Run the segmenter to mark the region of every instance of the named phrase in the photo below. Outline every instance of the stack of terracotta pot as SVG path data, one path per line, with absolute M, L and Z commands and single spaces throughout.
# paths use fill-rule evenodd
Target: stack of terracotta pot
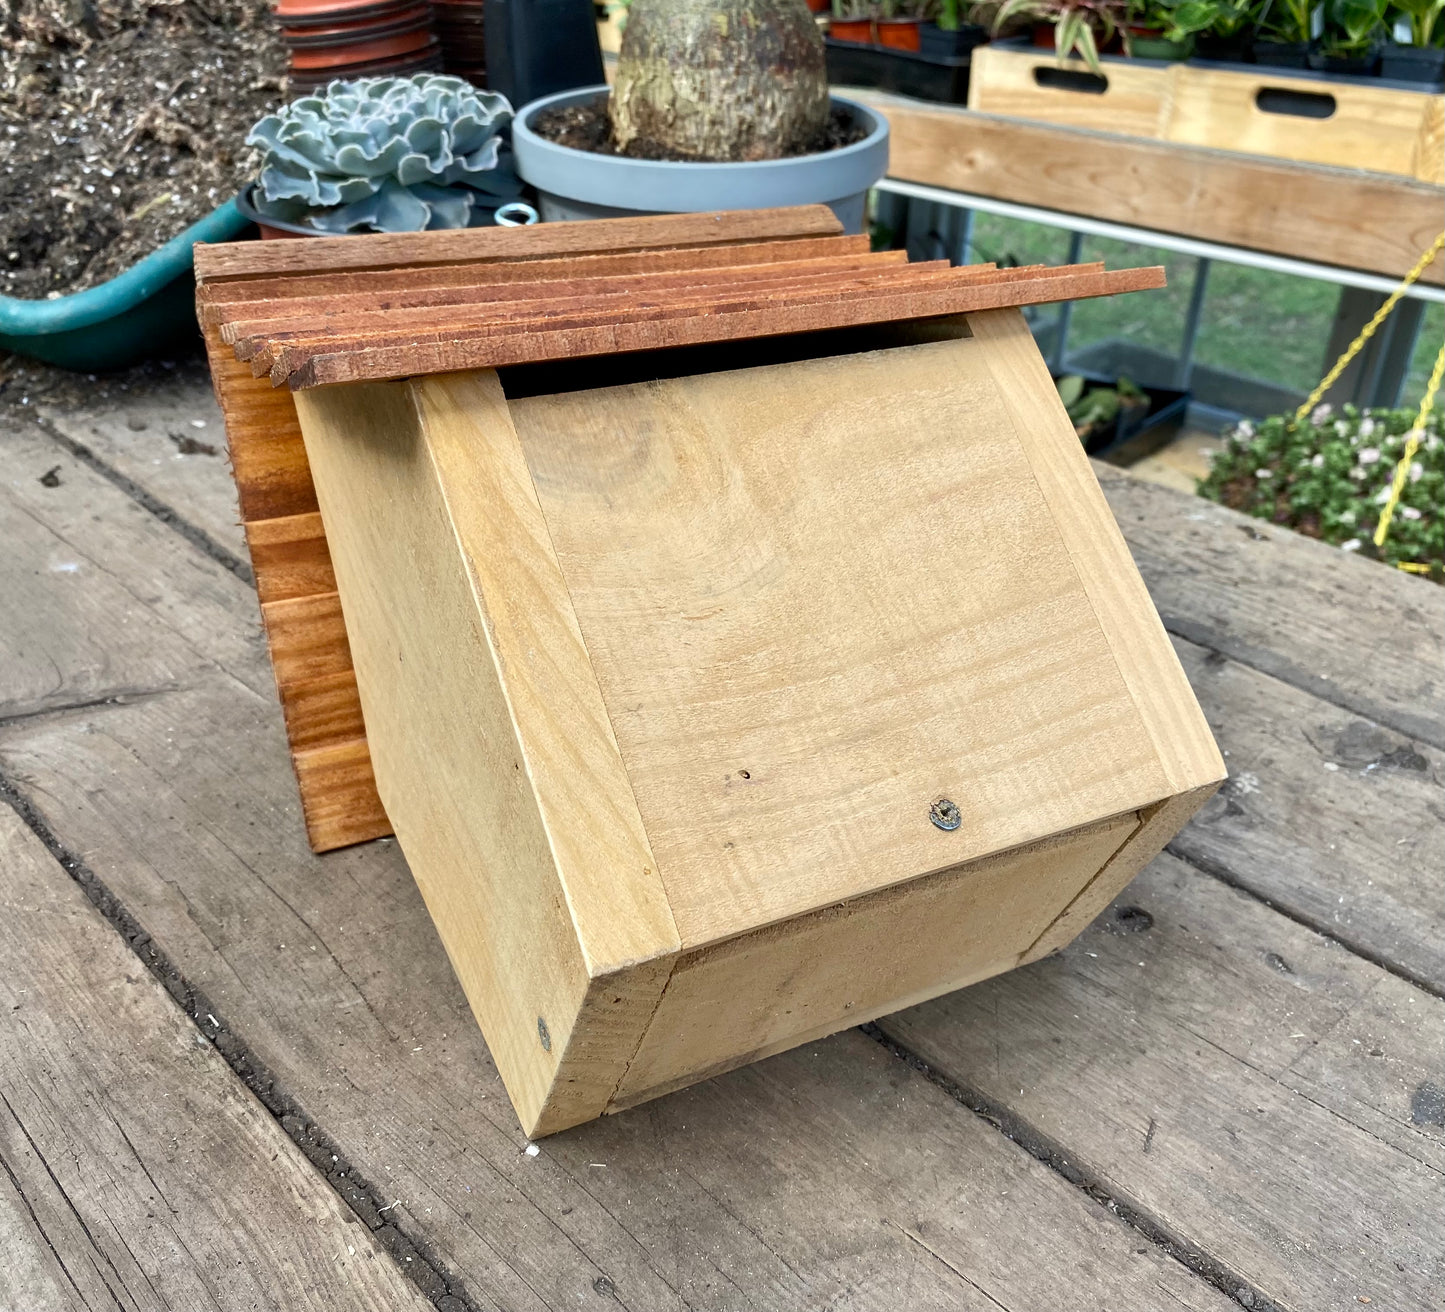
M 435 27 L 442 46 L 444 69 L 447 73 L 463 78 L 479 87 L 486 87 L 486 62 L 484 32 L 484 0 L 433 0 Z
M 335 80 L 442 70 L 442 48 L 434 27 L 432 7 L 428 0 L 279 0 L 275 10 L 291 59 L 290 83 L 293 94 L 307 93 Z

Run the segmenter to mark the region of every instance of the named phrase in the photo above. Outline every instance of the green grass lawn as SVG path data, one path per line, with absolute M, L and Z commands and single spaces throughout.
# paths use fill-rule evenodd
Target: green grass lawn
M 1275 383 L 1302 393 L 1310 391 L 1333 361 L 1324 358 L 1339 295 L 1338 286 L 1306 278 L 1218 262 L 1212 265 L 1195 353 L 1197 363 Z M 1163 290 L 1076 303 L 1068 339 L 1071 350 L 1108 338 L 1120 338 L 1172 353 L 1179 350 L 1197 261 L 1192 257 L 1104 238 L 1088 237 L 1083 241 L 1082 260 L 1106 260 L 1111 268 L 1163 263 L 1170 284 Z M 1069 235 L 1060 229 L 979 212 L 975 215 L 970 259 L 1021 263 L 1061 263 L 1068 257 Z M 1445 305 L 1428 305 L 1401 404 L 1417 406 L 1445 334 Z

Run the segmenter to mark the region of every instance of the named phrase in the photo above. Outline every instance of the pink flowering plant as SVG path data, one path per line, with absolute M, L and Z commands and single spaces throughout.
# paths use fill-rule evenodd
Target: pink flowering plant
M 1416 416 L 1416 410 L 1360 410 L 1350 405 L 1337 409 L 1324 403 L 1293 428 L 1291 416 L 1275 416 L 1255 424 L 1246 420 L 1224 434 L 1224 447 L 1214 456 L 1210 474 L 1198 484 L 1200 494 L 1253 516 L 1394 564 L 1401 561 L 1427 563 L 1438 582 L 1445 576 L 1445 419 L 1438 408 L 1431 414 L 1417 454 L 1411 466 L 1383 548 L 1374 548 L 1373 536 Z

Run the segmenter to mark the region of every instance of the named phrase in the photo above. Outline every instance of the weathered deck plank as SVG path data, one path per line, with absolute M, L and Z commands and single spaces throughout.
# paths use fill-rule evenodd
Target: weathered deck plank
M 1175 646 L 1225 755 L 1232 777 L 1169 848 L 1237 884 L 1445 997 L 1445 753 L 1176 637 Z
M 1445 1020 L 1444 1003 L 1167 855 L 1135 881 L 1122 900 L 1132 911 L 1107 917 L 1057 958 L 883 1020 L 882 1030 L 960 1085 L 1021 1118 L 1112 1194 L 1142 1206 L 1182 1243 L 1224 1257 L 1242 1282 L 1288 1308 L 1355 1309 L 1362 1295 L 1380 1307 L 1425 1309 L 1445 1282 L 1445 1219 L 1438 1204 L 1445 1181 L 1445 1136 L 1415 1121 L 1411 1104 L 1431 1076 Z
M 346 1162 L 386 1198 L 409 1234 L 422 1236 L 479 1299 L 518 1309 L 568 1306 L 603 1280 L 628 1307 L 780 1308 L 829 1305 L 894 1308 L 901 1288 L 914 1308 L 1159 1308 L 1228 1306 L 1221 1295 L 857 1032 L 796 1051 L 647 1107 L 551 1138 L 529 1159 L 506 1098 L 396 846 L 386 841 L 316 859 L 307 853 L 274 706 L 232 683 L 12 728 L 0 737 L 0 764 L 61 836 L 110 885 L 214 1009 L 337 1143 Z
M 257 658 L 263 651 L 258 629 L 243 619 L 255 598 L 239 579 L 183 542 L 174 531 L 33 427 L 12 421 L 0 429 L 0 585 L 4 592 L 4 623 L 0 625 L 0 716 L 22 715 L 83 701 L 181 686 L 217 662 L 261 689 L 271 682 Z
M 40 401 L 36 412 L 66 439 L 77 444 L 117 474 L 144 489 L 155 501 L 175 512 L 237 558 L 245 559 L 246 553 L 234 482 L 229 471 L 224 423 L 201 362 L 185 362 L 167 378 L 74 405 Z
M 0 1167 L 0 1307 L 23 1312 L 59 1308 L 207 1310 L 271 1308 L 394 1312 L 428 1305 L 330 1189 L 96 912 L 78 887 L 8 806 L 0 806 Z
M 1150 484 L 1095 461 L 1101 484 L 1168 630 L 1406 735 L 1445 749 L 1445 588 L 1424 586 L 1422 580 L 1250 518 L 1219 505 Z

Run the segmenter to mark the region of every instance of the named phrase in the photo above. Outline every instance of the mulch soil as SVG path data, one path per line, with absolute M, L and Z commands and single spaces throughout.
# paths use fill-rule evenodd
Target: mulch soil
M 699 162 L 668 151 L 657 143 L 640 139 L 632 141 L 625 151 L 619 152 L 613 139 L 605 99 L 541 112 L 531 119 L 530 126 L 541 137 L 567 147 L 605 155 L 622 155 L 642 159 Z M 834 105 L 825 129 L 818 139 L 798 154 L 815 154 L 853 144 L 866 136 L 866 128 L 845 108 Z
M 258 157 L 242 143 L 252 123 L 284 102 L 287 56 L 265 0 L 0 0 L 0 295 L 39 299 L 81 290 L 115 276 L 233 196 L 255 173 Z

